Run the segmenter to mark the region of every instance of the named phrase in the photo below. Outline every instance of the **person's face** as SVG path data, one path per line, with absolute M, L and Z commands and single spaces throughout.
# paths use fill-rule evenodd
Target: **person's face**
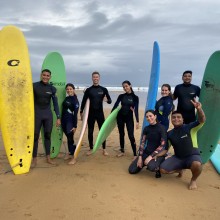
M 47 84 L 49 81 L 51 77 L 50 73 L 48 72 L 44 72 L 42 73 L 41 74 L 41 79 L 43 83 Z
M 149 111 L 146 115 L 146 120 L 150 123 L 148 124 L 153 125 L 157 123 L 156 121 L 157 117 L 157 116 L 150 112 Z
M 122 85 L 125 92 L 127 93 L 131 93 L 131 86 L 126 83 L 125 83 Z
M 92 77 L 93 85 L 98 85 L 99 84 L 100 76 L 97 74 L 93 74 Z
M 192 80 L 192 75 L 189 73 L 185 73 L 182 77 L 183 82 L 186 84 L 190 84 Z
M 162 97 L 169 96 L 170 95 L 170 91 L 169 91 L 168 87 L 164 86 L 161 88 L 161 93 Z
M 73 96 L 75 93 L 75 91 L 71 86 L 67 86 L 66 91 L 67 95 L 69 96 Z
M 172 115 L 171 117 L 171 121 L 175 128 L 176 127 L 183 125 L 183 119 L 182 114 L 177 113 L 177 114 Z

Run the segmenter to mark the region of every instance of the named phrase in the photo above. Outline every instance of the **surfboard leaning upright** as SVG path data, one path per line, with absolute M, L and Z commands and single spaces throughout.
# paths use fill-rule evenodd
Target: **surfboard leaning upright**
M 83 137 L 84 136 L 87 124 L 88 117 L 90 104 L 90 100 L 88 99 L 87 99 L 83 113 L 82 126 L 80 133 L 80 134 L 76 147 L 74 154 L 74 159 L 76 159 L 77 158 L 81 148 Z
M 159 81 L 160 71 L 160 51 L 158 43 L 155 41 L 153 46 L 153 50 L 152 61 L 151 70 L 150 79 L 148 87 L 148 92 L 146 104 L 145 108 L 145 112 L 150 109 L 155 109 L 156 102 L 158 90 Z M 142 138 L 142 133 L 144 129 L 145 126 L 149 125 L 149 124 L 146 119 L 145 114 L 144 117 L 142 127 L 141 137 L 140 142 Z
M 1 121 L 1 128 L 4 145 L 9 162 L 15 174 L 21 174 L 29 172 L 32 157 L 34 134 L 34 111 L 33 88 L 32 77 L 29 57 L 28 48 L 23 34 L 16 26 L 6 26 L 1 30 L 0 45 L 0 99 Z
M 49 52 L 43 62 L 42 66 L 42 70 L 44 69 L 48 69 L 50 70 L 52 74 L 51 75 L 50 84 L 52 84 L 57 90 L 56 94 L 58 99 L 58 103 L 60 114 L 61 116 L 62 112 L 62 103 L 64 100 L 66 96 L 65 86 L 66 84 L 66 72 L 64 62 L 62 57 L 60 53 L 56 52 Z M 57 118 L 55 113 L 54 110 L 53 103 L 51 103 L 51 108 L 53 115 L 53 127 L 51 135 L 51 152 L 50 157 L 53 158 L 57 157 L 60 151 L 60 148 L 62 144 L 63 132 L 61 127 L 56 127 L 56 122 Z M 42 140 L 44 140 L 43 135 L 43 130 L 41 130 L 42 138 Z
M 198 132 L 197 136 L 198 140 L 198 144 L 200 151 L 203 163 L 206 163 L 210 158 L 214 152 L 220 138 L 220 119 L 219 115 L 220 109 L 220 101 L 219 103 L 220 97 L 220 51 L 215 51 L 210 57 L 206 66 L 202 82 L 201 91 L 199 100 L 202 104 L 203 109 L 206 116 L 206 121 L 202 128 Z
M 93 153 L 95 153 L 111 133 L 115 127 L 117 123 L 117 117 L 118 113 L 121 108 L 121 106 L 119 106 L 112 112 L 111 113 L 106 119 L 103 124 L 98 134 L 95 144 L 93 148 Z

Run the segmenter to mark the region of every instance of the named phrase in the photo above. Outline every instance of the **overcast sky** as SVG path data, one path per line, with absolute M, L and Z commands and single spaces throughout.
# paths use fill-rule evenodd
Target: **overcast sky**
M 174 0 L 55 0 L 0 0 L 0 28 L 9 25 L 15 25 L 23 31 L 28 44 L 34 81 L 38 80 L 43 60 L 48 53 L 54 51 L 60 52 L 64 59 L 67 73 L 67 80 L 77 85 L 91 85 L 91 73 L 96 70 L 101 73 L 101 84 L 107 86 L 111 85 L 120 86 L 122 81 L 129 79 L 134 86 L 148 86 L 151 66 L 153 45 L 155 40 L 159 43 L 161 54 L 161 71 L 160 84 L 167 83 L 174 85 L 181 83 L 181 75 L 184 70 L 189 69 L 193 71 L 193 84 L 200 85 L 207 61 L 212 53 L 220 49 L 220 0 L 186 0 L 182 1 Z

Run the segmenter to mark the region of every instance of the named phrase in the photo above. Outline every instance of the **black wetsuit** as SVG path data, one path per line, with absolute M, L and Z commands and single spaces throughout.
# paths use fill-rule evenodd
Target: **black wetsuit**
M 44 134 L 44 143 L 46 154 L 46 155 L 50 155 L 51 137 L 51 133 L 53 124 L 53 120 L 51 108 L 50 103 L 51 103 L 51 99 L 52 97 L 54 108 L 55 113 L 56 111 L 57 118 L 60 118 L 58 104 L 56 94 L 56 88 L 53 86 L 49 84 L 45 84 L 41 81 L 39 82 L 33 83 L 34 97 L 35 119 L 34 143 L 33 156 L 33 157 L 37 157 L 38 145 L 38 141 L 41 128 L 43 124 Z
M 134 136 L 134 128 L 133 111 L 134 111 L 137 124 L 139 121 L 138 110 L 139 102 L 139 98 L 132 92 L 133 93 L 128 93 L 120 94 L 117 99 L 112 110 L 113 111 L 119 104 L 121 101 L 121 108 L 118 113 L 117 118 L 117 122 L 120 138 L 120 144 L 121 152 L 124 152 L 124 134 L 125 136 L 124 128 L 125 124 L 126 124 L 128 135 L 132 148 L 134 156 L 136 156 L 136 144 Z
M 77 128 L 77 116 L 79 107 L 79 103 L 76 95 L 72 96 L 67 96 L 63 102 L 62 105 L 62 115 L 61 122 L 63 131 L 65 134 L 67 138 L 69 154 L 72 155 L 74 154 L 76 146 L 74 144 L 74 135 L 73 131 L 70 131 L 74 128 Z
M 80 113 L 82 113 L 84 109 L 86 101 L 89 97 L 90 101 L 90 105 L 88 119 L 88 137 L 90 149 L 93 149 L 93 133 L 94 129 L 95 121 L 97 121 L 99 129 L 100 129 L 105 119 L 103 109 L 103 100 L 106 95 L 108 105 L 109 103 L 110 105 L 112 101 L 109 95 L 108 91 L 105 87 L 99 86 L 101 85 L 95 86 L 94 85 L 88 88 L 87 88 L 84 94 L 81 106 Z M 105 141 L 103 144 L 103 149 L 105 149 Z
M 156 125 L 149 125 L 144 128 L 143 133 L 142 139 L 139 151 L 139 156 L 142 156 L 143 167 L 144 165 L 145 167 L 144 162 L 147 157 L 151 155 L 152 157 L 155 156 L 155 149 L 156 151 L 157 149 L 158 153 L 164 150 L 168 150 L 167 139 L 167 133 L 164 126 L 159 123 L 154 124 Z M 147 169 L 153 172 L 157 171 L 159 168 L 160 164 L 164 161 L 165 157 L 166 156 L 160 156 L 159 158 L 158 156 L 156 161 L 152 159 L 147 165 Z M 129 173 L 131 174 L 135 174 L 141 171 L 142 168 L 141 168 L 137 166 L 138 158 L 138 156 L 131 164 L 129 167 Z M 143 147 L 146 145 L 146 148 Z
M 202 163 L 200 155 L 198 148 L 197 137 L 197 131 L 202 127 L 204 123 L 200 123 L 197 121 L 188 124 L 184 124 L 181 126 L 173 129 L 168 132 L 168 138 L 169 146 L 171 146 L 172 144 L 175 154 L 167 159 L 162 163 L 160 168 L 165 170 L 169 172 L 171 171 L 184 169 L 188 169 L 190 168 L 193 161 L 197 161 L 201 163 Z
M 167 96 L 160 98 L 157 102 L 155 107 L 155 111 L 157 115 L 157 118 L 158 122 L 165 126 L 166 130 L 168 130 L 169 126 L 169 116 L 173 108 L 173 101 L 171 97 L 170 96 Z
M 175 87 L 174 94 L 173 93 L 174 98 L 178 98 L 178 102 L 177 109 L 182 115 L 184 120 L 184 123 L 187 124 L 196 120 L 195 111 L 193 104 L 189 101 L 192 100 L 196 97 L 199 97 L 200 93 L 200 89 L 198 86 L 191 84 L 186 84 L 182 83 L 184 84 L 180 84 Z

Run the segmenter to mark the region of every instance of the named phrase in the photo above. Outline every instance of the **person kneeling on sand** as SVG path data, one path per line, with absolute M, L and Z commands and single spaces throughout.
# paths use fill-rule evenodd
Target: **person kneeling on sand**
M 190 169 L 192 173 L 192 177 L 189 185 L 189 189 L 196 189 L 197 187 L 196 181 L 202 171 L 202 162 L 198 148 L 197 143 L 197 132 L 203 125 L 206 119 L 200 102 L 197 102 L 194 98 L 194 101 L 191 100 L 191 102 L 197 110 L 198 116 L 198 120 L 194 122 L 188 124 L 184 124 L 183 117 L 181 113 L 177 111 L 172 112 L 171 121 L 174 127 L 173 129 L 168 132 L 168 140 L 169 144 L 173 146 L 175 155 L 167 159 L 161 164 L 160 168 L 160 172 L 164 174 L 179 173 L 178 177 L 182 176 L 183 169 Z
M 167 152 L 167 133 L 165 127 L 161 124 L 157 122 L 157 116 L 154 110 L 147 110 L 145 114 L 146 118 L 149 123 L 149 125 L 145 127 L 143 131 L 141 144 L 139 149 L 139 153 L 138 157 L 134 160 L 133 161 L 129 167 L 129 173 L 131 174 L 135 174 L 141 171 L 141 169 L 145 166 L 147 166 L 147 169 L 153 172 L 156 172 L 155 177 L 157 178 L 161 177 L 161 175 L 159 169 L 161 163 L 165 160 L 165 156 Z M 144 148 L 145 144 L 147 146 Z

